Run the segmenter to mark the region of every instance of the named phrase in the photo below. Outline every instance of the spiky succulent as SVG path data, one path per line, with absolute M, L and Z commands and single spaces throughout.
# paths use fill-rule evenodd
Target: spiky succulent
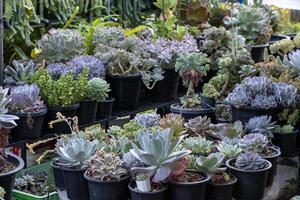
M 109 181 L 116 180 L 118 181 L 128 175 L 128 171 L 124 168 L 122 166 L 122 161 L 118 155 L 113 153 L 106 153 L 103 151 L 99 151 L 89 159 L 87 163 L 87 175 L 92 178 L 95 179 L 103 181 Z
M 236 159 L 235 165 L 237 168 L 245 170 L 261 170 L 267 167 L 268 166 L 268 162 L 261 157 L 258 153 L 251 152 L 247 152 L 242 154 Z
M 149 128 L 154 127 L 159 125 L 160 116 L 158 114 L 154 113 L 147 113 L 145 114 L 138 114 L 134 119 L 135 121 L 141 125 L 142 125 L 146 128 Z
M 200 116 L 189 120 L 187 124 L 185 125 L 187 129 L 191 131 L 195 134 L 205 136 L 206 132 L 210 130 L 211 120 L 207 116 L 201 117 L 203 116 Z
M 272 117 L 270 116 L 261 116 L 257 117 L 254 117 L 249 119 L 245 126 L 246 130 L 250 132 L 260 132 L 268 134 L 266 135 L 271 135 L 272 131 L 276 126 L 276 122 L 272 122 Z
M 240 142 L 239 146 L 243 149 L 244 152 L 255 152 L 260 153 L 264 151 L 267 146 L 269 142 L 268 138 L 265 136 L 261 134 L 257 133 L 252 133 L 254 134 L 248 134 L 244 136 Z
M 108 94 L 110 91 L 110 85 L 104 80 L 100 78 L 92 78 L 92 79 L 88 81 L 88 97 L 94 100 L 101 101 L 105 100 L 108 96 Z
M 90 141 L 89 142 L 83 134 L 76 134 L 66 139 L 64 138 L 59 140 L 57 144 L 56 145 L 56 152 L 59 156 L 58 161 L 59 165 L 65 166 L 68 167 L 82 167 L 90 158 L 95 152 L 99 143 L 98 140 Z
M 211 174 L 214 173 L 222 172 L 226 170 L 226 168 L 220 168 L 221 164 L 222 165 L 225 158 L 224 156 L 219 153 L 212 153 L 207 156 L 208 157 L 201 156 L 197 158 L 197 170 L 200 171 Z
M 37 68 L 35 64 L 32 60 L 13 60 L 12 62 L 12 66 L 7 66 L 4 71 L 5 73 L 5 75 L 4 84 L 12 86 L 16 86 L 21 85 L 28 83 L 31 77 L 37 69 Z
M 37 43 L 38 48 L 42 51 L 40 56 L 39 59 L 44 60 L 48 63 L 51 63 L 67 61 L 84 52 L 83 41 L 83 36 L 81 36 L 80 32 L 76 30 L 66 29 L 51 29 L 48 33 L 42 36 L 42 37 Z
M 186 149 L 188 149 L 192 151 L 192 153 L 197 154 L 205 155 L 209 154 L 213 151 L 215 147 L 213 142 L 205 139 L 206 138 L 198 137 L 190 137 L 188 138 L 187 138 L 183 141 L 182 146 Z
M 171 128 L 173 131 L 173 135 L 176 137 L 180 135 L 184 130 L 184 119 L 181 115 L 177 114 L 170 113 L 170 114 L 165 115 L 159 122 L 159 126 L 164 129 L 169 128 Z
M 154 175 L 153 180 L 158 182 L 164 180 L 169 176 L 176 165 L 174 164 L 182 158 L 191 153 L 191 151 L 187 150 L 175 151 L 180 142 L 181 142 L 182 138 L 178 138 L 172 142 L 172 138 L 173 134 L 171 129 L 166 129 L 152 133 L 153 132 L 140 132 L 137 137 L 138 144 L 132 143 L 133 149 L 129 150 L 137 159 L 144 163 L 147 167 L 135 167 L 131 169 L 135 172 L 144 173 L 149 173 Z
M 221 153 L 221 155 L 225 156 L 225 158 L 235 158 L 239 156 L 242 152 L 242 150 L 236 143 L 236 145 L 225 143 L 227 142 L 222 142 L 217 146 L 217 150 Z

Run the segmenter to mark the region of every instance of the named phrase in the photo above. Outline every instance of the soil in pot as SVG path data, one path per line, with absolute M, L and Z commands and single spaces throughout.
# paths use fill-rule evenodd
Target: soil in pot
M 141 75 L 121 76 L 122 75 L 113 76 L 109 75 L 105 78 L 110 85 L 111 89 L 110 96 L 114 98 L 115 98 L 115 104 L 114 109 L 121 110 L 132 109 L 136 107 L 138 105 L 140 94 L 142 83 Z
M 90 200 L 127 200 L 130 196 L 128 188 L 128 185 L 130 181 L 130 177 L 126 176 L 120 179 L 120 181 L 102 181 L 94 179 L 90 177 L 85 173 L 84 176 L 88 183 L 89 192 L 90 196 Z
M 269 45 L 270 44 L 266 44 L 262 45 L 255 45 L 251 46 L 251 53 L 252 59 L 256 62 L 254 63 L 263 62 L 264 60 L 264 53 L 265 47 L 266 49 Z
M 201 104 L 202 108 L 207 109 L 211 109 L 215 108 L 216 101 L 214 97 L 207 97 L 202 95 L 200 96 L 201 100 Z
M 287 156 L 295 153 L 296 151 L 297 142 L 297 138 L 298 132 L 294 131 L 296 132 L 284 134 L 278 133 L 273 132 L 274 138 L 273 143 L 280 148 L 281 152 L 281 153 L 283 156 Z
M 216 173 L 218 174 L 214 174 L 211 176 L 211 180 L 208 183 L 206 193 L 206 200 L 232 200 L 232 197 L 235 185 L 237 181 L 236 177 L 235 177 L 232 175 L 226 174 L 226 175 L 228 178 L 228 180 L 224 180 L 227 178 L 224 178 L 224 173 Z
M 64 168 L 65 167 L 61 168 L 63 170 L 65 187 L 67 194 L 68 198 L 72 200 L 89 200 L 89 193 L 88 184 L 85 178 L 84 179 L 84 174 L 86 170 L 87 169 L 82 169 Z
M 19 117 L 19 120 L 15 120 L 18 125 L 11 130 L 11 137 L 16 140 L 24 140 L 34 138 L 38 138 L 41 136 L 42 130 L 44 123 L 44 119 L 46 115 L 47 111 L 46 107 L 45 109 L 42 110 L 38 112 L 30 113 L 11 113 Z
M 273 182 L 274 182 L 274 178 L 277 172 L 277 162 L 281 154 L 280 150 L 277 148 L 273 147 L 269 147 L 269 152 L 261 156 L 265 159 L 269 161 L 272 165 L 268 173 L 267 180 L 267 187 L 272 186 Z
M 19 157 L 9 153 L 7 155 L 7 159 L 8 163 L 6 166 L 5 170 L 0 175 L 0 187 L 1 187 L 6 191 L 4 199 L 6 200 L 10 200 L 11 199 L 14 182 L 15 178 L 15 174 L 21 170 L 24 166 L 24 161 Z
M 113 107 L 115 100 L 115 99 L 110 97 L 105 100 L 101 101 L 98 102 L 97 113 L 96 119 L 99 120 L 112 117 Z
M 77 115 L 77 111 L 79 107 L 79 104 L 76 104 L 69 107 L 63 108 L 64 107 L 52 108 L 48 108 L 48 112 L 45 118 L 44 126 L 45 132 L 45 133 L 49 133 L 50 132 L 58 134 L 64 133 L 70 133 L 70 129 L 68 125 L 64 122 L 56 123 L 57 124 L 53 125 L 53 129 L 50 129 L 48 123 L 52 121 L 57 119 L 56 117 L 56 113 L 59 112 L 64 116 L 67 117 L 74 117 Z
M 230 174 L 232 174 L 237 178 L 237 182 L 235 186 L 234 193 L 234 198 L 240 200 L 259 200 L 263 199 L 267 181 L 267 178 L 268 172 L 272 166 L 272 165 L 268 160 L 268 167 L 265 168 L 260 170 L 245 170 L 239 169 L 235 167 L 235 159 L 231 159 L 226 161 L 226 165 Z
M 172 101 L 177 99 L 177 95 L 179 80 L 179 76 L 177 72 L 175 72 L 175 69 L 165 69 L 164 78 L 163 80 L 157 82 L 152 90 L 146 89 L 146 99 L 152 101 L 159 102 L 168 101 Z
M 149 192 L 141 192 L 138 190 L 137 189 L 135 181 L 131 181 L 129 185 L 128 186 L 129 189 L 131 194 L 131 200 L 166 200 L 168 195 L 167 190 L 167 186 L 161 184 L 157 184 L 151 183 L 151 188 L 153 188 L 153 191 Z
M 64 174 L 62 168 L 59 167 L 59 165 L 57 165 L 56 161 L 55 161 L 51 163 L 52 169 L 53 167 L 53 172 L 55 184 L 56 188 L 61 190 L 65 189 L 64 176 Z
M 174 180 L 170 181 L 169 190 L 169 195 L 170 199 L 175 200 L 203 200 L 205 197 L 206 186 L 208 181 L 210 180 L 210 176 L 207 175 L 203 173 L 191 171 L 186 171 L 182 176 L 178 177 L 177 176 Z
M 91 124 L 95 122 L 96 118 L 98 104 L 96 100 L 86 99 L 87 100 L 82 100 L 80 103 L 80 107 L 79 107 L 77 115 L 79 119 L 79 124 L 82 125 L 87 124 Z

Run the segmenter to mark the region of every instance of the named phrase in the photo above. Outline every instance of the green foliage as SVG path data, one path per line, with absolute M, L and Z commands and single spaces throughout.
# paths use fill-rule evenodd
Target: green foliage
M 215 147 L 212 141 L 206 140 L 205 138 L 199 137 L 191 137 L 187 138 L 183 141 L 182 146 L 187 149 L 191 150 L 193 154 L 197 154 L 206 155 L 210 154 L 215 148 Z
M 222 154 L 220 155 L 226 156 L 224 157 L 228 159 L 231 158 L 235 158 L 241 154 L 242 153 L 242 149 L 237 145 L 228 144 L 224 142 L 221 142 L 217 147 L 218 151 Z
M 225 168 L 220 168 L 221 164 L 222 165 L 225 158 L 224 156 L 219 153 L 211 153 L 206 157 L 202 156 L 198 157 L 197 162 L 196 168 L 199 172 L 200 171 L 211 174 L 216 173 L 223 172 L 227 169 Z
M 207 97 L 213 97 L 215 98 L 219 96 L 220 94 L 213 85 L 209 84 L 205 84 L 203 87 L 203 90 L 202 95 L 206 96 Z
M 291 134 L 295 132 L 294 127 L 291 125 L 282 125 L 284 126 L 279 127 L 281 126 L 277 126 L 273 131 L 274 133 L 285 134 Z
M 100 78 L 94 78 L 88 81 L 88 83 L 87 88 L 88 86 L 88 97 L 94 100 L 101 101 L 106 100 L 107 96 L 108 98 L 108 94 L 110 91 L 110 85 L 104 80 Z
M 134 120 L 131 120 L 123 126 L 124 131 L 123 136 L 125 136 L 131 139 L 136 137 L 137 133 L 142 130 L 145 130 L 145 127 Z
M 125 130 L 123 129 L 119 126 L 113 125 L 112 127 L 111 125 L 107 131 L 107 134 L 110 135 L 117 137 L 118 136 L 124 136 L 125 134 Z

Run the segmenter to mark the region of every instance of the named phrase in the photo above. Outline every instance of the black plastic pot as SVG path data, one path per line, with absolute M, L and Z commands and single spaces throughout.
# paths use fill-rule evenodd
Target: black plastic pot
M 269 44 L 271 45 L 284 39 L 288 39 L 291 37 L 283 35 L 282 35 L 278 34 L 280 35 L 272 35 L 270 39 Z
M 30 113 L 10 113 L 19 117 L 19 120 L 15 120 L 18 126 L 14 127 L 11 131 L 11 137 L 15 140 L 24 140 L 34 138 L 39 138 L 41 135 L 44 122 L 44 119 L 47 112 L 47 108 L 46 108 L 42 110 L 41 111 L 29 114 Z
M 64 177 L 64 173 L 61 167 L 58 167 L 60 166 L 56 164 L 56 161 L 55 161 L 51 163 L 51 165 L 53 169 L 54 178 L 55 182 L 55 185 L 57 189 L 64 190 L 65 188 Z
M 147 100 L 158 102 L 168 101 L 172 101 L 177 99 L 177 95 L 179 80 L 179 76 L 177 72 L 175 72 L 175 69 L 165 69 L 164 78 L 163 80 L 157 82 L 154 88 L 151 90 L 146 89 L 146 96 Z
M 91 178 L 85 173 L 84 176 L 88 183 L 88 185 L 90 196 L 90 200 L 127 200 L 130 196 L 128 188 L 128 185 L 130 181 L 130 177 L 128 176 L 123 178 L 118 181 L 102 181 Z
M 88 184 L 85 178 L 84 179 L 84 174 L 86 170 L 87 169 L 82 169 L 64 168 L 65 167 L 61 168 L 63 170 L 65 187 L 66 189 L 67 195 L 70 200 L 89 200 L 89 191 Z
M 280 150 L 277 148 L 273 147 L 269 147 L 269 148 L 273 153 L 273 155 L 267 156 L 263 156 L 263 158 L 269 161 L 272 165 L 272 166 L 269 171 L 268 173 L 267 180 L 267 184 L 266 186 L 268 187 L 273 185 L 275 174 L 276 176 L 277 170 L 277 162 L 281 154 Z
M 266 49 L 269 45 L 270 44 L 265 44 L 263 45 L 252 45 L 251 48 L 251 54 L 252 58 L 255 62 L 256 63 L 264 61 L 264 53 L 265 47 Z
M 159 191 L 149 192 L 142 192 L 135 190 L 136 185 L 135 181 L 131 181 L 129 185 L 128 186 L 129 189 L 131 194 L 131 200 L 166 200 L 168 195 L 167 190 L 167 188 L 163 189 Z
M 49 128 L 48 123 L 52 121 L 57 119 L 56 117 L 56 113 L 59 112 L 64 116 L 67 117 L 75 117 L 77 113 L 78 107 L 79 109 L 79 104 L 76 104 L 65 108 L 63 107 L 52 108 L 48 108 L 48 112 L 45 118 L 45 123 L 44 127 L 46 132 L 53 132 L 58 134 L 59 133 L 70 133 L 70 130 L 68 125 L 64 122 L 54 124 L 52 129 Z
M 210 180 L 210 176 L 206 174 L 198 172 L 204 177 L 204 180 L 196 182 L 173 182 L 171 181 L 169 185 L 169 199 L 176 200 L 204 200 L 205 196 L 206 186 L 209 180 Z
M 5 173 L 0 174 L 0 187 L 1 187 L 6 191 L 4 199 L 7 200 L 11 200 L 13 187 L 14 185 L 15 178 L 15 174 L 21 170 L 24 166 L 24 161 L 19 157 L 10 153 L 7 153 L 7 160 L 12 163 L 16 166 L 12 171 Z
M 234 192 L 234 198 L 238 200 L 259 200 L 263 199 L 267 181 L 267 178 L 268 172 L 272 166 L 272 165 L 269 161 L 265 161 L 268 162 L 268 167 L 264 168 L 266 169 L 259 170 L 253 171 L 255 170 L 245 170 L 239 169 L 233 166 L 233 161 L 234 163 L 235 159 L 230 159 L 226 161 L 226 165 L 228 169 L 229 173 L 233 174 L 237 179 L 237 181 Z
M 215 108 L 216 101 L 214 97 L 208 97 L 201 95 L 200 96 L 201 100 L 201 104 L 202 108 L 206 109 L 210 109 Z
M 298 131 L 295 131 L 295 132 L 287 134 L 283 134 L 275 133 L 275 132 L 273 133 L 274 137 L 273 143 L 280 148 L 281 152 L 282 155 L 285 156 L 290 155 L 296 152 L 296 148 L 297 140 Z
M 107 118 L 110 118 L 112 116 L 113 108 L 115 100 L 115 99 L 110 97 L 105 100 L 98 102 L 98 106 L 96 119 L 99 120 Z
M 179 108 L 177 103 L 171 105 L 171 112 L 177 114 L 181 114 L 183 118 L 187 121 L 190 119 L 192 119 L 199 116 L 206 116 L 210 118 L 214 123 L 215 118 L 214 114 L 214 110 L 212 109 L 207 109 L 195 110 Z
M 291 40 L 293 40 L 297 34 L 298 33 L 291 33 L 286 35 L 289 37 L 290 37 Z
M 116 99 L 115 100 L 114 109 L 122 110 L 131 109 L 135 108 L 138 105 L 140 94 L 142 83 L 141 75 L 137 75 L 125 76 L 118 75 L 114 76 L 109 75 L 105 78 L 110 85 L 111 89 L 110 95 L 108 95 Z
M 277 119 L 277 115 L 280 111 L 282 109 L 278 108 L 263 109 L 240 107 L 241 108 L 234 107 L 236 106 L 231 106 L 232 110 L 232 121 L 234 122 L 239 120 L 240 121 L 244 123 L 246 123 L 248 122 L 250 118 L 267 115 L 268 116 L 272 116 L 272 121 L 276 121 Z
M 81 125 L 86 124 L 90 124 L 94 122 L 95 122 L 96 118 L 98 104 L 96 100 L 86 99 L 87 100 L 82 100 L 80 103 L 80 108 L 79 106 L 78 112 L 79 124 Z
M 216 184 L 211 181 L 208 182 L 206 193 L 206 200 L 232 200 L 232 197 L 235 185 L 237 181 L 236 177 L 235 177 L 232 175 L 231 174 L 232 181 L 227 183 L 221 184 Z

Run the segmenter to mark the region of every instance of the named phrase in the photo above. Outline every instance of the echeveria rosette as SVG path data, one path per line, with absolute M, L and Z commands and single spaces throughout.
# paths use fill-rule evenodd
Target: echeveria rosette
M 296 50 L 291 52 L 284 57 L 284 59 L 283 63 L 287 66 L 293 69 L 296 76 L 299 76 L 300 74 L 300 49 L 298 49 Z
M 245 135 L 240 142 L 239 145 L 243 150 L 245 152 L 251 152 L 262 153 L 268 145 L 269 141 L 267 137 L 261 134 L 257 133 L 251 133 L 246 135 Z
M 254 117 L 250 118 L 248 122 L 247 122 L 245 126 L 246 130 L 250 132 L 250 133 L 254 133 L 254 132 L 258 133 L 259 132 L 267 135 L 272 137 L 272 131 L 276 126 L 276 122 L 272 122 L 272 118 L 273 117 L 269 116 L 264 115 L 266 116 L 262 116 Z
M 146 128 L 150 128 L 152 127 L 159 126 L 160 116 L 158 114 L 154 113 L 147 113 L 145 114 L 138 114 L 134 119 L 135 121 L 141 125 L 142 125 Z
M 247 152 L 238 156 L 237 160 L 236 158 L 235 167 L 239 168 L 237 169 L 248 170 L 252 170 L 256 171 L 257 170 L 261 170 L 267 167 L 268 166 L 268 162 L 261 157 L 258 153 L 251 152 Z

